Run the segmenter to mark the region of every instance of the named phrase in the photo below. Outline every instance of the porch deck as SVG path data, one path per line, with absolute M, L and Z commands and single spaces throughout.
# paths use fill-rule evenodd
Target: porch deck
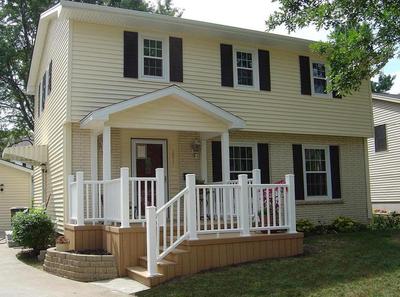
M 268 258 L 291 256 L 302 253 L 302 234 L 296 233 L 294 190 L 294 175 L 286 175 L 284 183 L 276 184 L 261 184 L 259 169 L 253 170 L 251 180 L 244 174 L 240 175 L 238 180 L 218 184 L 196 185 L 194 174 L 186 174 L 186 187 L 168 201 L 165 201 L 164 173 L 162 168 L 157 169 L 154 178 L 129 177 L 128 168 L 121 168 L 121 178 L 112 180 L 100 181 L 84 181 L 82 173 L 77 172 L 77 179 L 69 178 L 70 224 L 65 226 L 65 235 L 71 240 L 71 249 L 105 249 L 116 256 L 119 276 L 127 275 L 149 286 L 153 286 L 177 276 L 190 274 L 209 269 Z
M 163 259 L 157 262 L 157 274 L 149 275 L 147 268 L 148 264 L 146 246 L 146 228 L 140 224 L 135 224 L 128 228 L 100 225 L 87 225 L 83 226 L 71 225 L 65 225 L 65 234 L 71 241 L 71 248 L 76 250 L 91 249 L 104 249 L 116 256 L 119 276 L 128 276 L 148 286 L 152 287 L 176 277 L 193 274 L 198 272 L 221 267 L 271 258 L 295 256 L 303 253 L 303 233 L 274 233 L 270 234 L 258 232 L 250 232 L 249 236 L 243 237 L 238 233 L 200 234 L 197 240 L 185 240 Z

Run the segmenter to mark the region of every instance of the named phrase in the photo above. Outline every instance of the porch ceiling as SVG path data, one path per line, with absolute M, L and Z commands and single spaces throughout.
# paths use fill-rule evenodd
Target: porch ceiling
M 244 120 L 225 110 L 199 97 L 192 94 L 177 86 L 174 85 L 169 87 L 162 89 L 93 111 L 84 118 L 81 122 L 81 128 L 97 129 L 101 129 L 105 126 L 124 128 L 155 129 L 190 131 L 215 132 L 220 132 L 235 128 L 237 129 L 244 128 L 245 124 Z

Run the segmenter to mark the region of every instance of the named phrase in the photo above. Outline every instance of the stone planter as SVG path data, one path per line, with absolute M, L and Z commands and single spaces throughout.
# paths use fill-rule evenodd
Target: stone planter
M 69 243 L 56 243 L 56 251 L 63 252 L 65 252 L 69 250 Z
M 88 282 L 109 279 L 118 277 L 116 262 L 114 255 L 96 255 L 76 254 L 68 252 L 62 252 L 58 251 L 54 248 L 47 249 L 47 251 L 43 267 L 44 270 L 50 273 L 63 277 L 79 281 Z

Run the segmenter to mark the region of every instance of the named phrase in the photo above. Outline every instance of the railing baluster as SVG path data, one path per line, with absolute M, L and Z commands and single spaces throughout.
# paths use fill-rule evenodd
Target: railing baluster
M 268 186 L 267 191 L 267 198 L 266 202 L 267 208 L 267 227 L 270 227 L 270 195 L 269 197 L 270 192 L 270 188 Z M 264 225 L 263 227 L 265 227 Z
M 200 204 L 200 190 L 202 189 L 198 188 L 196 190 L 196 203 L 197 209 L 196 213 L 197 219 L 197 230 L 199 231 L 201 230 L 200 219 L 200 211 L 201 213 Z M 186 204 L 185 206 L 185 212 L 186 210 Z
M 145 199 L 145 207 L 149 206 L 148 203 L 148 197 L 149 199 L 148 194 L 148 182 L 146 181 L 144 181 L 145 193 L 144 195 Z
M 225 188 L 222 191 L 222 197 L 223 213 L 224 229 L 228 229 L 227 226 L 227 209 L 226 204 L 227 198 L 226 200 L 227 190 L 229 189 Z
M 216 191 L 216 205 L 217 221 L 217 229 L 219 232 L 220 228 L 220 190 L 222 189 L 217 188 Z
M 272 188 L 272 207 L 273 213 L 272 217 L 273 221 L 273 225 L 275 228 L 276 224 L 276 201 L 275 192 L 275 188 Z
M 151 187 L 151 206 L 155 206 L 154 193 L 154 181 L 150 181 Z
M 170 245 L 174 244 L 173 243 L 173 204 L 171 204 L 170 209 Z
M 210 226 L 211 230 L 214 230 L 214 208 L 213 210 L 214 204 L 214 193 L 213 188 L 210 187 L 209 190 L 210 188 L 210 208 L 209 206 L 210 210 L 210 224 L 211 224 Z
M 230 228 L 233 229 L 234 229 L 234 205 L 233 201 L 234 197 L 234 188 L 230 188 L 229 191 L 229 199 L 230 223 Z
M 89 195 L 89 188 L 88 184 L 84 184 L 85 189 L 85 193 L 86 207 L 86 219 L 90 219 L 90 209 L 89 204 L 90 206 Z
M 207 198 L 206 200 L 207 194 L 207 188 L 203 188 L 203 220 L 204 224 L 203 229 L 205 232 L 207 229 L 207 210 L 206 212 L 207 204 Z
M 180 210 L 180 199 L 178 199 L 177 202 L 177 238 L 181 237 L 180 236 L 180 219 L 181 215 Z
M 137 205 L 138 209 L 138 219 L 141 219 L 142 215 L 141 217 L 142 200 L 141 197 L 142 199 L 141 190 L 141 182 L 139 179 L 137 182 L 137 199 L 138 207 Z
M 264 215 L 265 217 L 264 209 L 267 208 L 267 221 L 269 220 L 269 216 L 268 212 L 269 206 L 269 188 L 261 188 L 260 203 L 260 227 L 265 227 L 265 220 Z M 265 196 L 266 194 L 266 198 L 265 200 Z
M 282 200 L 282 187 L 279 187 L 278 190 L 278 214 L 279 226 L 282 226 L 282 202 L 281 204 Z

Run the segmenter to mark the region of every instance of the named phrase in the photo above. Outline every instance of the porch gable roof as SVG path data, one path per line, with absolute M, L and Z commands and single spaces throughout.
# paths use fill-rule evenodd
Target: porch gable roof
M 90 113 L 80 121 L 81 128 L 86 128 L 93 129 L 100 128 L 109 120 L 111 115 L 155 101 L 163 98 L 167 98 L 172 96 L 177 100 L 181 101 L 206 114 L 226 124 L 229 129 L 239 129 L 245 127 L 245 121 L 239 117 L 205 100 L 175 85 L 171 85 L 171 86 L 142 95 L 114 104 L 101 108 Z

